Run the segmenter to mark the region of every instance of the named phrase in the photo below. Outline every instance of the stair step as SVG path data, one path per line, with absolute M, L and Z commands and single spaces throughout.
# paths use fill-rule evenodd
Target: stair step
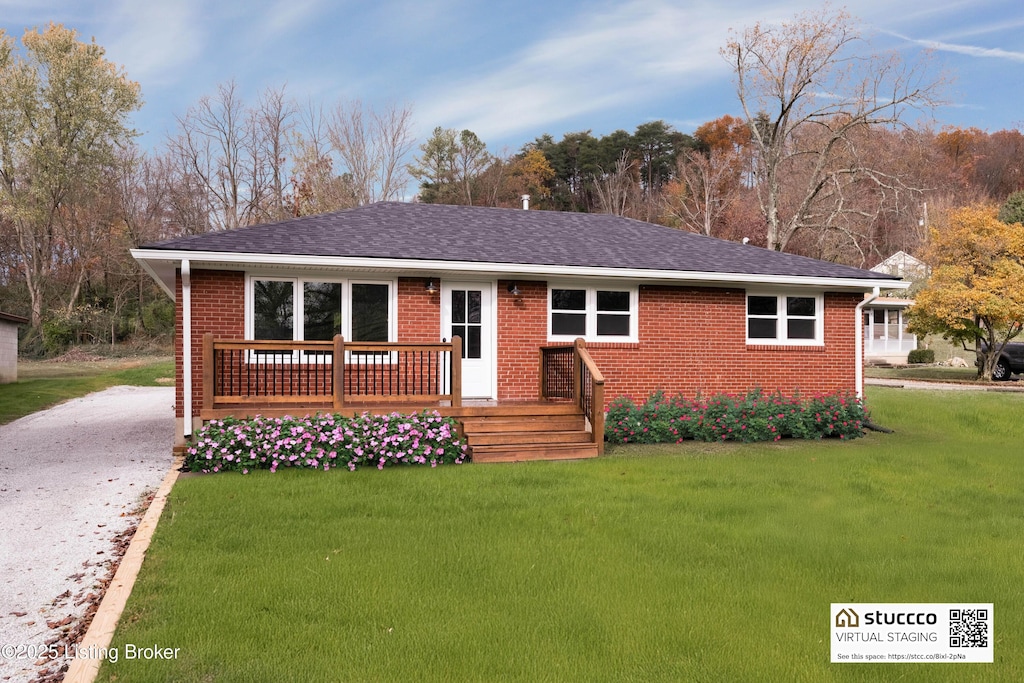
M 553 415 L 551 416 L 490 417 L 481 417 L 467 418 L 462 421 L 464 434 L 508 432 L 564 431 L 585 429 L 585 419 L 579 415 Z
M 591 436 L 589 432 L 582 430 L 566 431 L 514 432 L 479 433 L 466 434 L 470 446 L 475 447 L 479 445 L 539 445 L 569 443 L 591 443 Z
M 586 429 L 586 420 L 578 406 L 571 402 L 523 402 L 484 406 L 463 406 L 451 413 L 461 422 L 460 431 L 468 441 L 474 462 L 511 462 L 537 460 L 575 459 L 598 457 L 598 445 L 592 442 L 592 436 Z
M 498 417 L 564 415 L 579 415 L 581 412 L 579 407 L 572 402 L 556 403 L 547 402 L 543 403 L 524 403 L 506 403 L 499 406 L 463 406 L 456 409 L 450 409 L 449 413 L 461 419 L 479 417 Z
M 592 458 L 597 457 L 597 444 L 555 444 L 539 445 L 505 446 L 494 445 L 476 446 L 472 448 L 472 461 L 476 463 L 519 462 L 539 460 L 558 460 Z

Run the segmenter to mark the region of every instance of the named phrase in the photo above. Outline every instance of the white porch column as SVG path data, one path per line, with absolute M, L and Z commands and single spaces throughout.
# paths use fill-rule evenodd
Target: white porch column
M 193 411 L 192 388 L 193 384 L 192 373 L 192 335 L 190 263 L 189 259 L 183 259 L 181 263 L 182 291 L 182 330 L 183 366 L 182 370 L 183 392 L 183 435 L 186 439 L 192 435 Z

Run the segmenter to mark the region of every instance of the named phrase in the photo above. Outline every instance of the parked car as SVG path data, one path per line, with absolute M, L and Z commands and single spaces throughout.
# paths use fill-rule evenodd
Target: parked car
M 992 379 L 998 381 L 1008 381 L 1013 373 L 1024 373 L 1024 341 L 1017 342 L 1009 342 L 1005 345 L 997 363 L 993 369 Z M 987 349 L 987 345 L 983 341 L 982 346 L 983 350 Z M 980 358 L 976 361 L 976 365 L 980 365 L 981 361 Z

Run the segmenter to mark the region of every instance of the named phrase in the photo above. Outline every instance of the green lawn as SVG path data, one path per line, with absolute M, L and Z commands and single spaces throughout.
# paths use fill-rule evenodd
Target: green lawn
M 1024 397 L 1006 394 L 919 392 L 871 388 L 868 397 L 874 420 L 897 431 L 850 442 L 785 442 L 769 445 L 698 445 L 612 448 L 604 458 L 586 461 L 403 469 L 202 476 L 178 480 L 112 645 L 180 647 L 176 660 L 105 662 L 100 681 L 875 681 L 1018 681 L 1024 679 L 1024 457 Z M 829 608 L 831 602 L 993 602 L 995 664 L 829 664 Z
M 173 386 L 174 378 L 174 363 L 172 358 L 162 357 L 145 358 L 127 358 L 65 363 L 38 361 L 33 362 L 19 361 L 19 382 L 0 385 L 0 424 L 4 424 L 29 414 L 67 400 L 118 385 Z

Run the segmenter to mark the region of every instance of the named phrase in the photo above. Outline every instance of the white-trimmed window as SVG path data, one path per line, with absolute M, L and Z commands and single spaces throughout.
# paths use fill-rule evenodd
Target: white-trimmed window
M 823 300 L 822 296 L 813 294 L 748 293 L 746 301 L 747 343 L 756 344 L 820 345 L 822 341 Z
M 581 337 L 588 341 L 637 341 L 637 289 L 611 286 L 583 286 L 552 284 L 549 288 L 548 338 L 552 341 L 571 341 Z
M 251 275 L 247 278 L 246 299 L 246 338 L 261 340 L 328 341 L 339 333 L 348 341 L 395 341 L 395 300 L 397 289 L 393 281 L 381 281 L 308 277 L 286 277 Z

